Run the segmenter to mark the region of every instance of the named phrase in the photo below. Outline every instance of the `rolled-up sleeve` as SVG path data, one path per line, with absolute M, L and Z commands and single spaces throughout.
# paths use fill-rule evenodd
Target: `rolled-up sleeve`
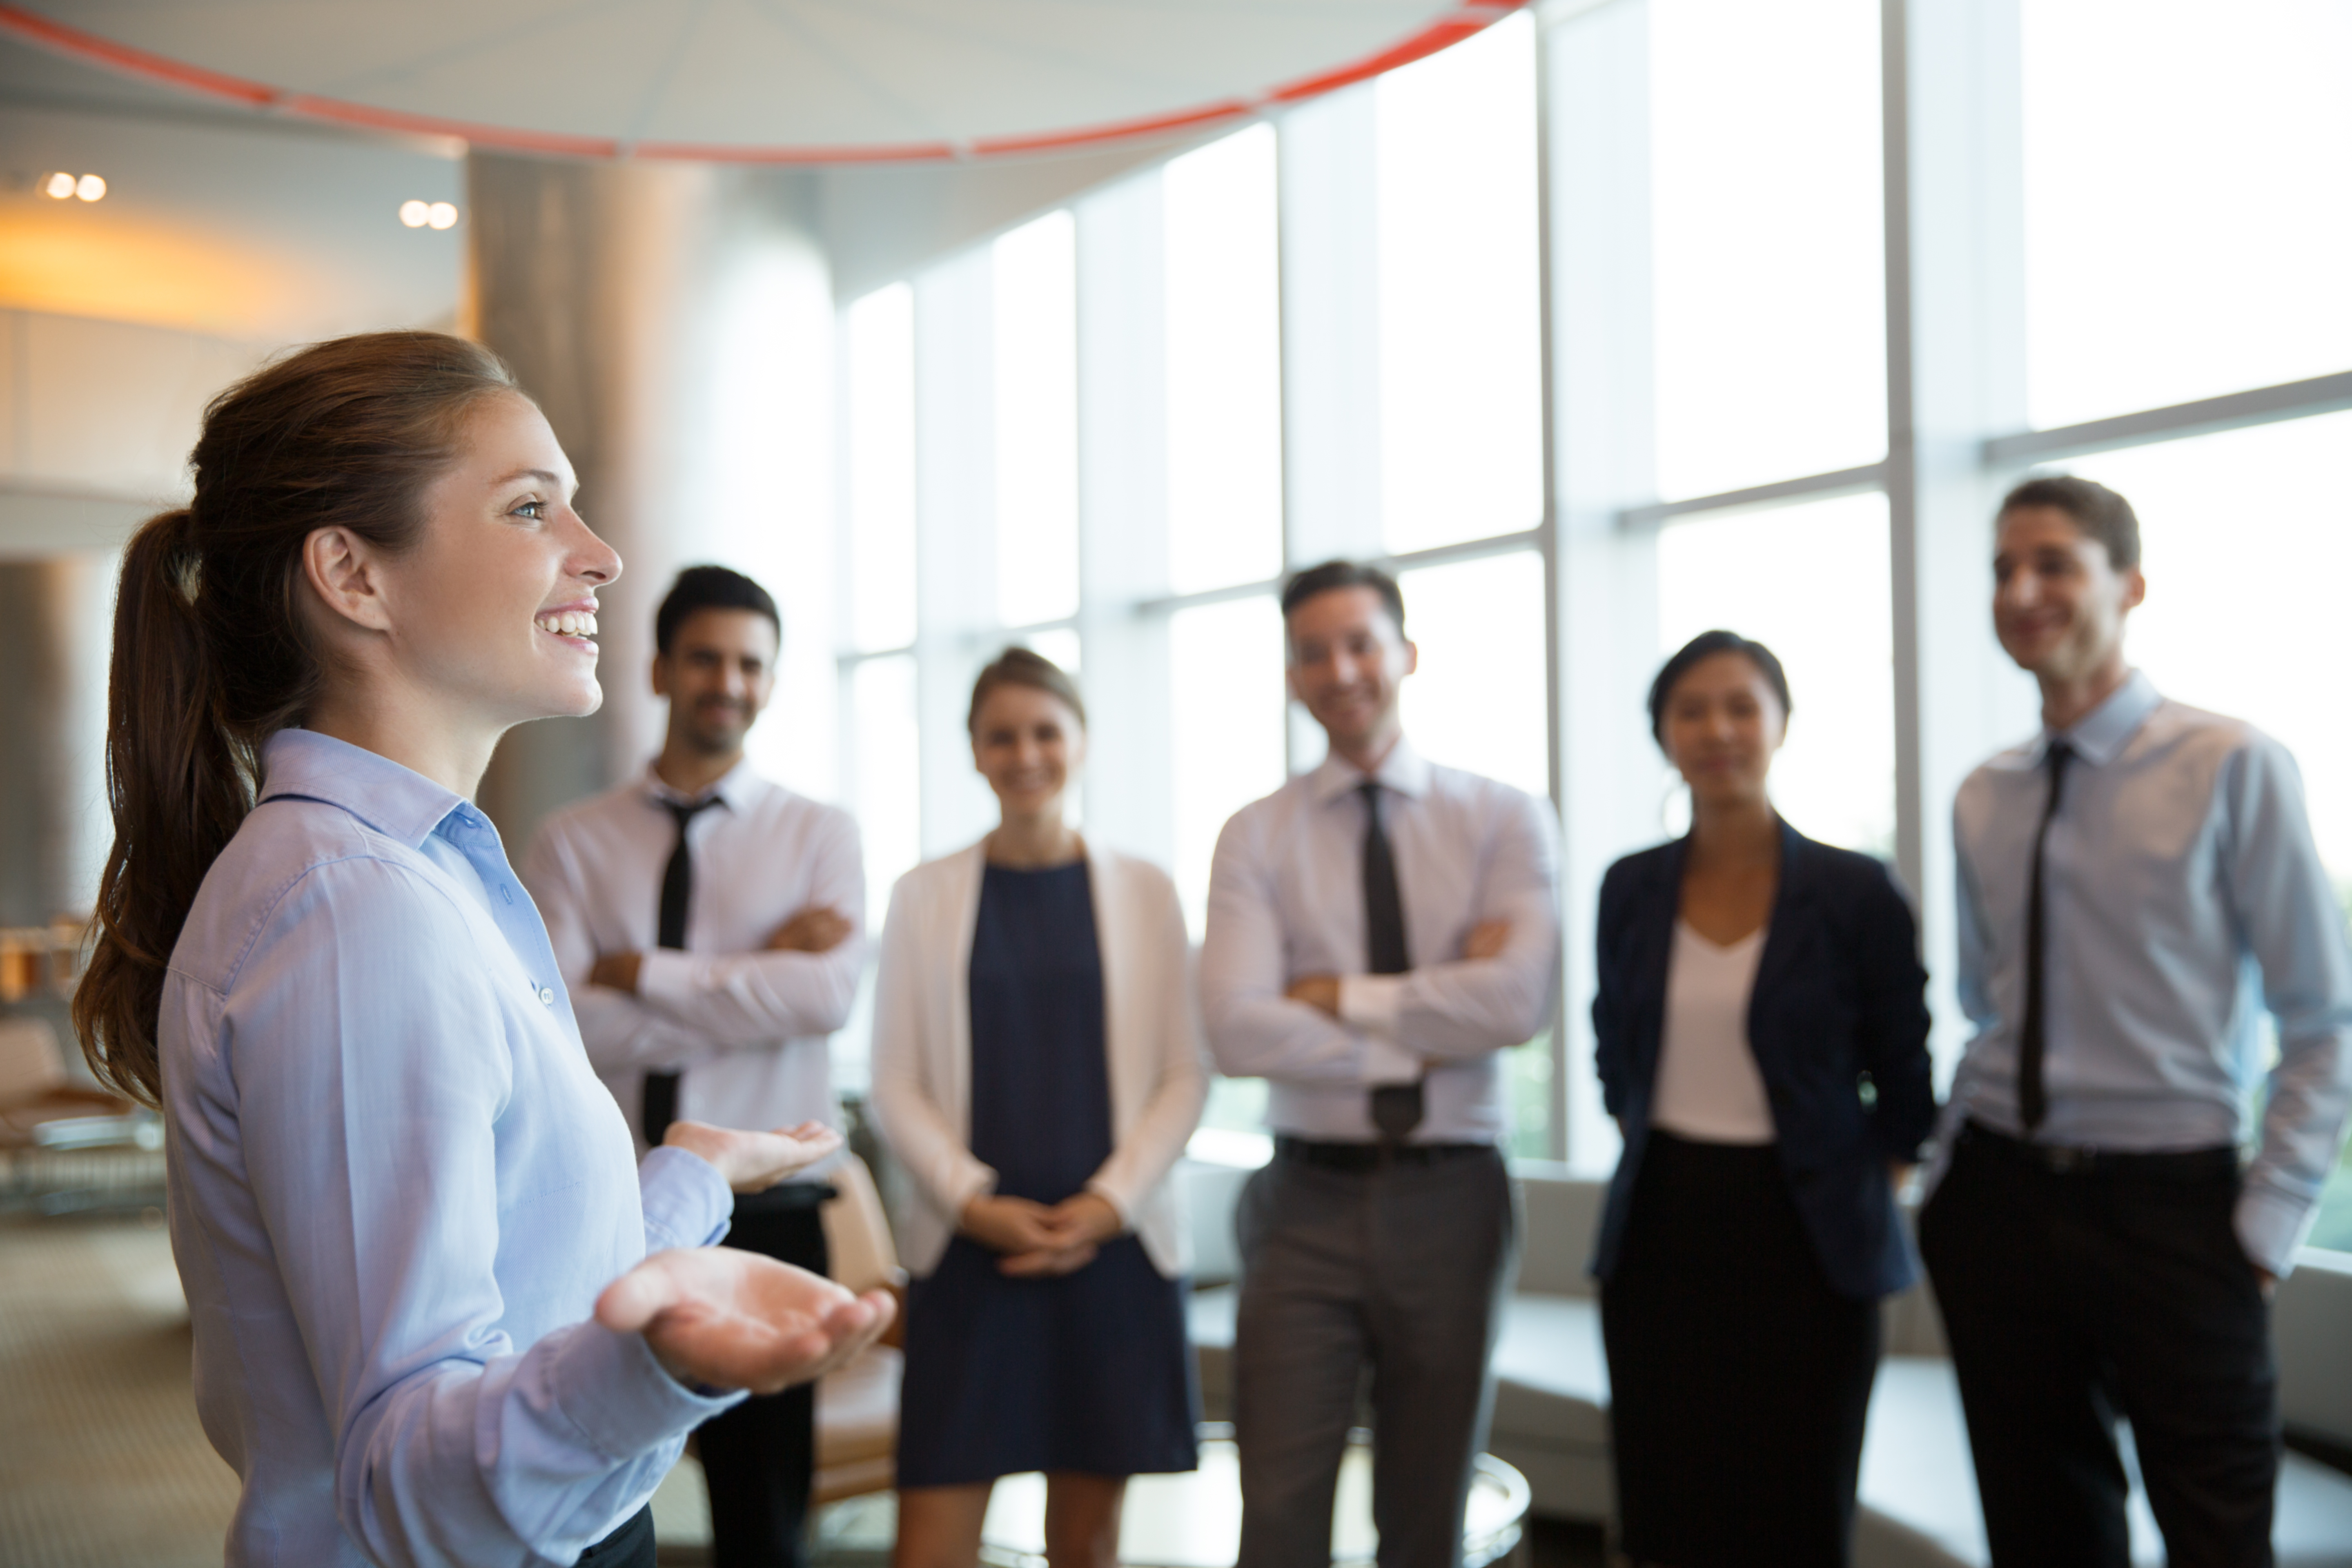
M 1227 822 L 1219 837 L 1213 860 L 1204 938 L 1199 966 L 1200 996 L 1209 1047 L 1218 1068 L 1229 1077 L 1269 1077 L 1292 1083 L 1355 1084 L 1381 1080 L 1381 1070 L 1369 1046 L 1369 1035 L 1286 994 L 1288 943 L 1273 890 L 1256 816 L 1248 808 Z
M 2277 1021 L 2279 1050 L 2263 1106 L 2259 1147 L 2246 1174 L 2235 1220 L 2241 1243 L 2256 1266 L 2284 1278 L 2315 1215 L 2321 1189 L 2343 1150 L 2352 1097 L 2352 948 L 2347 948 L 2342 910 L 2311 836 L 2298 772 L 2285 749 L 2263 739 L 2238 752 L 2226 763 L 2220 785 L 2228 819 L 2223 867 L 2238 920 L 2262 972 L 2266 1004 Z
M 1420 966 L 1401 978 L 1395 1010 L 1397 1044 L 1416 1058 L 1435 1061 L 1472 1058 L 1525 1043 L 1551 1023 L 1561 967 L 1556 827 L 1548 805 L 1511 790 L 1489 846 L 1475 922 L 1507 922 L 1509 935 L 1501 953 L 1486 959 L 1453 958 Z
M 782 951 L 717 954 L 656 949 L 640 954 L 638 995 L 649 1010 L 694 1037 L 730 1048 L 771 1047 L 780 1039 L 827 1035 L 846 1024 L 866 962 L 864 868 L 856 827 L 845 813 L 828 811 L 826 827 L 814 850 L 809 907 L 831 908 L 847 919 L 852 930 L 844 940 L 824 953 Z
M 515 1059 L 497 1026 L 491 969 L 452 963 L 420 974 L 420 954 L 467 952 L 475 938 L 446 892 L 398 865 L 356 858 L 316 867 L 281 900 L 224 1002 L 221 1046 L 233 1085 L 244 1167 L 334 1441 L 335 1510 L 344 1530 L 373 1561 L 387 1564 L 567 1563 L 641 1504 L 674 1460 L 684 1433 L 732 1402 L 698 1397 L 663 1372 L 641 1339 L 578 1321 L 518 1349 L 500 1328 L 504 1306 L 496 1271 L 502 1247 L 499 1125 L 516 1091 Z M 701 1241 L 717 1225 L 716 1173 L 671 1162 L 648 1171 L 648 1233 Z

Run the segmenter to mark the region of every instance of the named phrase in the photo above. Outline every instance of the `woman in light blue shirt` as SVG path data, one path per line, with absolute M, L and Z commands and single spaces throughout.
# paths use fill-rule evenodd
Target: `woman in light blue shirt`
M 101 936 L 74 1007 L 85 1049 L 102 1078 L 163 1108 L 167 1123 L 171 1236 L 194 1321 L 195 1394 L 207 1435 L 244 1483 L 226 1552 L 229 1564 L 652 1564 L 648 1497 L 694 1426 L 740 1396 L 817 1376 L 878 1334 L 888 1306 L 752 1255 L 717 1248 L 732 1201 L 829 1151 L 828 1135 L 737 1133 L 684 1123 L 637 1168 L 623 1115 L 590 1070 L 542 924 L 471 795 L 501 732 L 518 721 L 595 710 L 594 594 L 621 566 L 571 508 L 572 469 L 543 418 L 487 350 L 421 331 L 341 339 L 269 365 L 213 403 L 195 452 L 194 502 L 145 524 L 126 551 L 117 617 L 108 746 L 116 837 L 100 895 Z

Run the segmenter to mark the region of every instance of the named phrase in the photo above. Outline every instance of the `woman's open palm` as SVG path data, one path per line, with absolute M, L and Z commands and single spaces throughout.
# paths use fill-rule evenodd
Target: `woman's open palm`
M 769 1394 L 821 1377 L 856 1357 L 877 1340 L 895 1314 L 895 1303 L 881 1290 L 861 1298 L 816 1275 L 754 1254 L 726 1247 L 674 1248 L 653 1254 L 605 1289 L 596 1303 L 596 1321 L 617 1332 L 641 1332 L 666 1370 L 688 1384 Z

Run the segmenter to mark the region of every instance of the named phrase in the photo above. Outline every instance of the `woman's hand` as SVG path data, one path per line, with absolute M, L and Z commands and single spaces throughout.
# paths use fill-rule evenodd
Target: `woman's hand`
M 606 1288 L 596 1301 L 595 1319 L 614 1332 L 640 1332 L 665 1370 L 688 1385 L 768 1394 L 820 1378 L 855 1357 L 877 1339 L 896 1312 L 892 1298 L 879 1289 L 861 1298 L 814 1274 L 753 1254 L 726 1247 L 675 1248 L 653 1254 Z
M 1044 1225 L 1054 1241 L 1048 1246 L 1008 1256 L 1000 1265 L 1002 1272 L 1013 1277 L 1049 1277 L 1072 1273 L 1092 1262 L 1098 1253 L 1099 1245 L 1122 1234 L 1125 1227 L 1118 1210 L 1106 1199 L 1094 1192 L 1082 1192 L 1045 1211 Z
M 736 1193 L 753 1193 L 764 1190 L 832 1155 L 843 1146 L 840 1133 L 822 1122 L 811 1121 L 792 1128 L 761 1131 L 721 1128 L 706 1123 L 673 1121 L 664 1137 L 664 1146 L 683 1149 L 712 1164 Z
M 1124 1227 L 1115 1207 L 1097 1194 L 1082 1193 L 1051 1207 L 1021 1198 L 989 1196 L 973 1199 L 963 1211 L 961 1229 L 973 1239 L 1004 1255 L 999 1269 L 1009 1276 L 1025 1278 L 1052 1277 L 1074 1272 L 1094 1260 L 1100 1242 L 1119 1235 Z
M 1054 1234 L 1045 1222 L 1050 1210 L 1045 1205 L 1019 1197 L 983 1195 L 969 1201 L 959 1218 L 961 1233 L 994 1251 L 1016 1255 L 1054 1247 Z

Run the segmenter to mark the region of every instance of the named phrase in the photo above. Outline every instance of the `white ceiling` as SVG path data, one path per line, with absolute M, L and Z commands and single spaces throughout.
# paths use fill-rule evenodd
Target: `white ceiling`
M 37 0 L 0 8 L 0 31 L 89 62 L 273 111 L 446 133 L 518 151 L 800 162 L 961 158 L 1102 144 L 1191 130 L 1318 90 L 1454 41 L 1515 8 L 1520 0 L 1467 5 L 1435 0 Z

